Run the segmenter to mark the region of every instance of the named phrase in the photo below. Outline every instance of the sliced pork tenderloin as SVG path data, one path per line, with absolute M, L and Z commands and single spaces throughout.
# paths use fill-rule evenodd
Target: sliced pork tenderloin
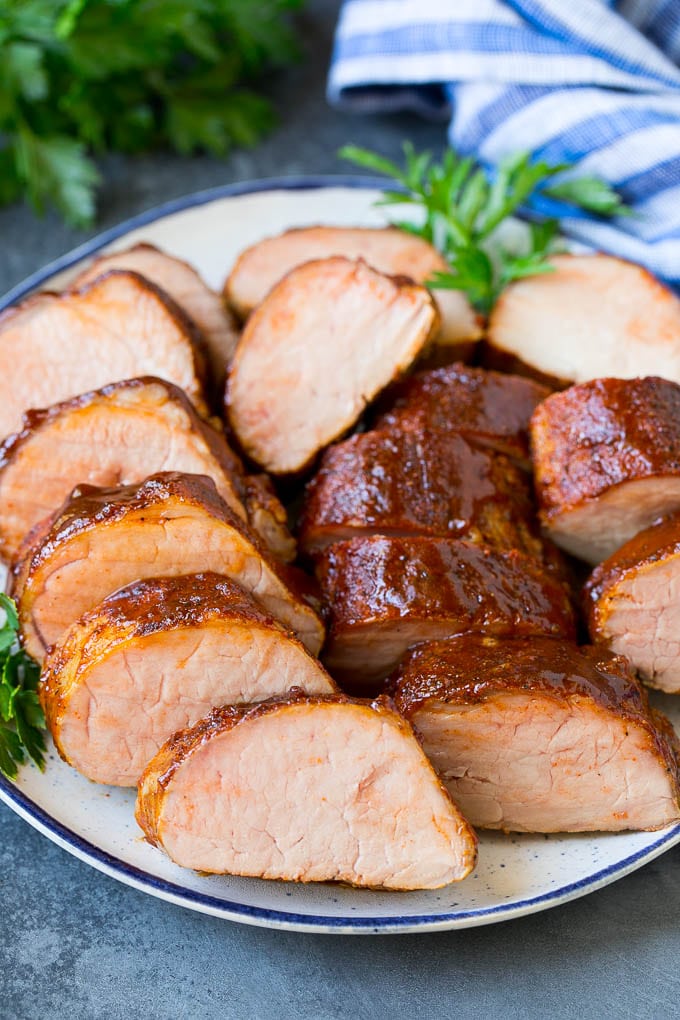
M 455 363 L 446 367 L 417 373 L 396 384 L 386 396 L 392 399 L 392 406 L 377 418 L 376 429 L 414 427 L 462 435 L 468 442 L 508 456 L 525 469 L 531 469 L 528 432 L 530 418 L 537 405 L 549 395 L 549 389 L 525 377 L 505 374 Z
M 107 489 L 85 486 L 75 491 L 50 524 L 41 527 L 13 572 L 13 594 L 18 602 L 22 638 L 26 649 L 38 662 L 70 625 L 123 585 L 150 577 L 175 576 L 205 571 L 218 572 L 241 584 L 269 613 L 294 632 L 315 655 L 323 642 L 323 627 L 312 605 L 311 584 L 301 572 L 278 563 L 251 530 L 233 513 L 219 495 L 213 481 L 206 476 L 167 472 L 156 474 L 140 484 Z
M 474 826 L 526 832 L 657 829 L 680 821 L 680 790 L 675 735 L 667 719 L 651 709 L 626 660 L 601 648 L 579 648 L 569 642 L 543 637 L 500 639 L 472 634 L 420 645 L 407 654 L 392 686 L 397 706 L 420 733 L 425 750 L 457 804 Z
M 4 369 L 0 377 L 0 437 L 4 437 L 22 428 L 22 414 L 30 408 L 46 407 L 119 380 L 153 374 L 182 388 L 200 413 L 207 412 L 203 387 L 205 365 L 203 340 L 195 326 L 169 297 L 144 278 L 132 272 L 112 271 L 78 290 L 38 293 L 0 315 L 0 351 L 4 350 Z
M 257 532 L 274 555 L 284 563 L 291 563 L 297 558 L 297 543 L 288 526 L 288 515 L 285 508 L 281 502 L 271 481 L 266 474 L 256 474 L 245 477 L 245 500 L 249 523 L 253 529 Z
M 532 496 L 526 474 L 505 457 L 470 445 L 462 436 L 408 427 L 360 433 L 326 450 L 317 473 L 307 487 L 299 529 L 301 549 L 313 555 L 332 543 L 350 538 L 377 534 L 398 536 L 423 535 L 446 538 L 463 537 L 505 549 L 516 548 L 540 558 L 543 550 L 534 520 Z
M 138 273 L 164 291 L 186 312 L 199 328 L 206 341 L 211 381 L 216 391 L 223 386 L 227 367 L 233 355 L 238 339 L 238 332 L 234 319 L 221 297 L 212 290 L 190 264 L 147 243 L 140 243 L 126 250 L 107 253 L 98 257 L 79 275 L 72 286 L 81 287 L 111 270 L 128 270 Z
M 137 581 L 115 592 L 71 626 L 46 658 L 40 682 L 40 695 L 50 731 L 61 756 L 91 781 L 119 786 L 135 786 L 145 766 L 174 732 L 197 723 L 213 708 L 227 704 L 259 702 L 296 688 L 315 696 L 335 693 L 334 682 L 298 639 L 266 613 L 241 586 L 221 575 L 207 573 Z
M 476 837 L 441 785 L 411 729 L 386 700 L 371 704 L 342 697 L 312 698 L 297 696 L 252 706 L 217 709 L 196 726 L 173 737 L 151 762 L 140 780 L 136 817 L 148 840 L 163 849 L 178 865 L 210 873 L 224 873 L 301 882 L 340 881 L 354 885 L 402 890 L 438 888 L 466 877 L 476 864 Z
M 488 365 L 514 371 L 523 370 L 558 387 L 616 374 L 621 379 L 654 374 L 680 383 L 680 299 L 640 266 L 608 255 L 554 255 L 550 260 L 556 271 L 516 281 L 503 291 L 491 314 L 488 329 Z
M 240 255 L 224 286 L 225 299 L 243 321 L 261 303 L 272 288 L 291 270 L 305 262 L 339 256 L 354 260 L 361 259 L 380 272 L 389 275 L 407 277 L 420 284 L 426 284 L 435 272 L 447 272 L 448 267 L 443 257 L 433 246 L 423 239 L 396 228 L 314 226 L 288 230 L 282 234 L 259 241 Z M 449 361 L 470 356 L 482 334 L 482 322 L 461 291 L 435 290 L 435 296 L 441 315 L 441 325 L 433 343 L 433 351 L 437 351 L 439 357 Z
M 299 266 L 277 284 L 247 322 L 231 366 L 226 396 L 226 407 L 231 426 L 244 451 L 263 468 L 275 474 L 297 473 L 307 467 L 324 447 L 352 427 L 366 406 L 386 385 L 410 366 L 435 332 L 439 315 L 428 291 L 401 278 L 386 277 L 361 262 L 332 258 Z
M 198 416 L 185 394 L 178 388 L 158 378 L 146 377 L 116 382 L 45 409 L 25 412 L 22 431 L 9 437 L 0 448 L 0 552 L 5 559 L 14 558 L 23 539 L 37 522 L 57 510 L 77 484 L 89 484 L 106 487 L 136 483 L 157 472 L 167 470 L 210 475 L 220 494 L 236 515 L 245 520 L 245 484 L 241 462 L 228 446 L 222 434 Z
M 664 379 L 653 377 L 627 380 L 607 378 L 581 384 L 547 398 L 533 413 L 531 430 L 536 489 L 542 522 L 549 537 L 566 551 L 590 563 L 598 563 L 661 516 L 680 508 L 680 386 Z
M 680 514 L 676 513 L 637 534 L 594 570 L 585 586 L 584 601 L 589 631 L 592 641 L 607 645 L 615 652 L 627 657 L 643 680 L 649 685 L 670 693 L 680 693 L 680 531 Z
M 417 642 L 470 631 L 480 631 L 491 635 L 538 634 L 574 635 L 574 615 L 567 590 L 558 580 L 546 574 L 534 560 L 516 551 L 499 551 L 463 540 L 374 536 L 354 539 L 330 546 L 317 558 L 317 574 L 328 610 L 329 632 L 323 658 L 331 674 L 349 691 L 373 691 L 398 663 L 406 650 Z

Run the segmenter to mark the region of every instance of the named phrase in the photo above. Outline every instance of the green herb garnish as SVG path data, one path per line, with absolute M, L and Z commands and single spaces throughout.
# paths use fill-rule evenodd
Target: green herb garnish
M 533 197 L 539 195 L 604 216 L 622 215 L 629 212 L 616 192 L 605 182 L 593 176 L 572 177 L 562 182 L 550 183 L 553 179 L 571 168 L 569 164 L 551 165 L 540 161 L 532 163 L 530 152 L 520 152 L 502 160 L 493 176 L 468 157 L 461 157 L 447 148 L 440 163 L 434 162 L 429 152 L 418 153 L 409 142 L 403 144 L 404 167 L 373 152 L 352 145 L 340 149 L 340 157 L 390 177 L 401 186 L 401 190 L 386 190 L 380 205 L 408 205 L 417 207 L 422 215 L 419 221 L 392 221 L 395 225 L 430 241 L 442 252 L 450 267 L 450 271 L 435 274 L 428 283 L 434 288 L 462 290 L 479 312 L 488 313 L 501 290 L 513 280 L 554 270 L 548 257 L 559 248 L 559 220 L 551 219 L 529 224 L 528 238 L 522 249 L 509 247 L 492 239 L 502 224 Z
M 99 175 L 90 154 L 108 151 L 131 153 L 167 146 L 183 153 L 205 151 L 222 157 L 233 145 L 252 145 L 274 123 L 271 104 L 251 89 L 255 77 L 266 69 L 289 62 L 299 50 L 286 13 L 302 6 L 300 0 L 103 0 L 0 0 L 0 205 L 26 195 L 37 212 L 52 203 L 70 223 L 86 227 L 93 221 Z
M 44 715 L 39 703 L 37 692 L 40 670 L 38 664 L 20 648 L 18 640 L 18 620 L 15 602 L 5 594 L 0 594 L 0 608 L 6 617 L 0 628 L 0 771 L 11 780 L 16 780 L 19 765 L 23 764 L 27 755 L 42 770 L 44 766 L 44 755 L 46 747 L 42 731 L 46 728 Z

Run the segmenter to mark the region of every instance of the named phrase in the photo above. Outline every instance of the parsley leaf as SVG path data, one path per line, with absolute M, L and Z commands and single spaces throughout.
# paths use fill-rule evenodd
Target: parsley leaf
M 552 184 L 553 179 L 571 168 L 569 164 L 552 165 L 542 161 L 533 162 L 530 152 L 522 151 L 505 157 L 491 175 L 468 157 L 460 157 L 453 149 L 447 149 L 438 164 L 428 152 L 418 154 L 408 141 L 403 146 L 404 159 L 402 167 L 374 152 L 348 145 L 340 150 L 339 156 L 367 169 L 381 173 L 395 181 L 402 190 L 385 190 L 377 205 L 414 207 L 416 218 L 406 221 L 392 219 L 392 223 L 433 243 L 446 258 L 450 270 L 436 274 L 427 282 L 435 289 L 453 289 L 463 291 L 477 310 L 488 314 L 503 287 L 512 281 L 536 274 L 551 272 L 550 254 L 559 249 L 559 222 L 555 219 L 529 224 L 526 239 L 512 248 L 499 243 L 496 233 L 503 223 L 528 203 L 533 196 L 540 195 L 605 216 L 621 215 L 629 212 L 618 195 L 606 182 L 594 177 L 574 177 Z
M 5 618 L 0 627 L 0 771 L 13 781 L 17 778 L 18 768 L 28 756 L 40 769 L 44 768 L 45 741 L 42 732 L 45 728 L 45 719 L 37 694 L 40 668 L 18 645 L 18 618 L 15 603 L 6 595 L 0 593 L 0 606 Z
M 39 213 L 53 204 L 70 223 L 85 227 L 93 222 L 100 178 L 92 159 L 94 153 L 116 150 L 131 153 L 168 146 L 184 154 L 203 150 L 222 157 L 235 145 L 253 145 L 275 122 L 270 102 L 253 92 L 254 79 L 271 68 L 286 64 L 298 56 L 297 40 L 288 16 L 303 5 L 300 0 L 125 0 L 0 0 L 0 206 L 24 194 Z

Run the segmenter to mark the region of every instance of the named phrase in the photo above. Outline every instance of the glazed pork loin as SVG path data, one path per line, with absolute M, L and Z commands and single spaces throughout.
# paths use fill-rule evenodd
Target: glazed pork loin
M 522 467 L 530 470 L 529 423 L 535 407 L 550 394 L 548 389 L 530 379 L 517 375 L 505 374 L 455 363 L 446 367 L 417 373 L 405 379 L 391 388 L 392 407 L 380 415 L 375 424 L 376 429 L 414 427 L 462 435 L 468 442 L 508 456 Z
M 237 260 L 224 286 L 225 299 L 241 319 L 245 319 L 264 299 L 270 290 L 290 271 L 305 262 L 339 256 L 354 260 L 361 259 L 385 275 L 408 277 L 418 284 L 425 284 L 434 273 L 449 270 L 445 259 L 433 246 L 423 239 L 396 228 L 352 228 L 328 226 L 316 226 L 289 230 L 280 235 L 262 240 L 244 251 Z M 434 348 L 448 361 L 471 354 L 481 336 L 481 321 L 461 291 L 436 290 L 436 299 L 441 315 L 441 327 L 434 340 Z
M 72 287 L 82 287 L 111 270 L 124 270 L 136 272 L 161 289 L 183 309 L 198 327 L 206 341 L 211 380 L 218 387 L 223 386 L 227 366 L 233 355 L 238 339 L 238 333 L 233 318 L 220 296 L 210 289 L 193 267 L 184 261 L 170 255 L 147 243 L 140 243 L 126 250 L 109 253 L 97 257 L 88 268 L 78 275 Z
M 550 261 L 556 271 L 519 280 L 506 288 L 493 309 L 488 327 L 489 363 L 494 367 L 527 371 L 555 385 L 583 382 L 610 374 L 613 368 L 622 379 L 654 374 L 680 383 L 680 300 L 642 267 L 608 255 L 552 255 Z
M 307 487 L 299 529 L 301 550 L 312 556 L 336 541 L 377 534 L 397 536 L 424 535 L 445 538 L 466 538 L 487 543 L 501 549 L 514 549 L 542 558 L 544 551 L 535 521 L 532 496 L 526 474 L 504 456 L 469 444 L 463 436 L 408 426 L 358 434 L 328 449 L 321 458 L 320 468 Z
M 261 477 L 246 479 L 240 459 L 231 451 L 222 433 L 198 416 L 182 390 L 160 379 L 148 377 L 114 383 L 43 410 L 26 412 L 21 432 L 9 437 L 0 448 L 0 552 L 6 560 L 15 557 L 25 536 L 40 521 L 58 509 L 76 485 L 90 484 L 104 487 L 137 483 L 156 472 L 168 470 L 207 475 L 213 479 L 220 495 L 238 517 L 248 520 L 276 554 L 287 560 L 295 557 L 295 545 L 286 527 L 285 512 L 270 485 Z
M 154 374 L 182 388 L 199 412 L 206 412 L 203 385 L 205 364 L 202 339 L 196 327 L 169 297 L 138 274 L 112 270 L 81 289 L 56 294 L 42 291 L 0 315 L 0 349 L 5 351 L 3 372 L 0 376 L 0 438 L 22 428 L 22 413 L 30 408 L 45 407 L 119 380 Z
M 655 829 L 680 821 L 680 791 L 675 736 L 668 720 L 651 710 L 625 659 L 600 648 L 578 648 L 569 642 L 543 637 L 500 639 L 471 634 L 421 645 L 409 652 L 392 686 L 397 706 L 422 736 L 424 749 L 459 807 L 474 826 L 525 832 Z
M 74 623 L 46 658 L 40 682 L 40 696 L 54 741 L 62 757 L 92 781 L 120 786 L 135 786 L 146 764 L 176 731 L 195 724 L 213 708 L 227 704 L 258 702 L 298 687 L 308 694 L 334 694 L 336 687 L 319 663 L 289 631 L 267 614 L 241 586 L 224 576 L 209 573 L 150 579 L 135 582 L 118 590 Z
M 230 424 L 244 451 L 266 470 L 276 474 L 296 473 L 309 466 L 319 451 L 354 425 L 368 403 L 415 360 L 436 331 L 439 315 L 428 291 L 401 278 L 386 277 L 362 263 L 339 257 L 301 265 L 277 284 L 247 322 L 231 366 L 226 396 L 226 407 Z
M 680 386 L 665 379 L 653 377 L 628 380 L 605 378 L 578 385 L 549 397 L 533 413 L 531 430 L 536 486 L 541 521 L 549 537 L 566 551 L 592 564 L 598 563 L 661 516 L 680 509 Z
M 323 627 L 312 605 L 305 575 L 276 561 L 249 529 L 221 499 L 213 481 L 206 476 L 167 472 L 156 474 L 140 484 L 107 489 L 85 486 L 75 491 L 53 520 L 39 527 L 14 571 L 13 594 L 18 603 L 21 631 L 25 648 L 38 662 L 71 624 L 121 586 L 150 577 L 171 576 L 207 571 L 218 572 L 241 584 L 269 614 L 291 629 L 314 655 L 323 643 Z
M 342 686 L 357 692 L 375 692 L 409 647 L 418 642 L 474 630 L 493 635 L 552 634 L 574 636 L 574 616 L 565 585 L 544 572 L 535 560 L 514 550 L 504 552 L 467 541 L 416 537 L 404 538 L 376 536 L 349 540 L 331 545 L 317 558 L 317 575 L 328 607 L 329 633 L 324 653 L 325 665 Z
M 615 652 L 626 656 L 645 683 L 670 693 L 680 693 L 680 613 L 678 601 L 680 566 L 680 514 L 676 513 L 637 534 L 594 570 L 585 587 L 585 606 L 591 640 L 608 645 Z
M 356 701 L 340 696 L 313 699 L 297 696 L 255 706 L 217 709 L 195 727 L 180 733 L 167 743 L 149 765 L 141 779 L 136 816 L 148 840 L 163 849 L 179 865 L 210 873 L 224 873 L 303 882 L 336 880 L 360 886 L 402 890 L 438 888 L 468 876 L 476 861 L 476 837 L 441 785 L 411 729 L 388 703 Z

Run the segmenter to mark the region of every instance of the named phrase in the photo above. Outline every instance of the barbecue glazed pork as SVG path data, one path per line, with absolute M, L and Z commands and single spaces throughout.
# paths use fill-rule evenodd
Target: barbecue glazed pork
M 308 694 L 332 694 L 336 689 L 329 676 L 298 640 L 259 607 L 243 587 L 218 574 L 197 574 L 136 581 L 111 595 L 72 625 L 45 660 L 40 687 L 40 696 L 54 741 L 62 757 L 92 781 L 119 786 L 135 786 L 145 766 L 174 732 L 196 723 L 212 709 L 226 704 L 258 702 L 298 687 Z
M 45 407 L 119 380 L 153 374 L 181 387 L 201 414 L 206 411 L 202 383 L 205 368 L 200 333 L 174 302 L 162 292 L 136 273 L 113 271 L 81 289 L 56 294 L 48 292 L 37 293 L 0 316 L 0 350 L 4 350 L 4 369 L 0 377 L 0 437 L 21 429 L 23 412 L 30 408 Z
M 578 385 L 552 396 L 539 406 L 532 417 L 531 430 L 536 489 L 543 526 L 553 542 L 592 565 L 606 558 L 630 538 L 663 515 L 680 508 L 680 386 L 663 379 L 654 377 L 628 380 L 605 378 Z
M 223 873 L 304 882 L 336 880 L 361 886 L 403 890 L 438 888 L 468 876 L 476 861 L 476 836 L 443 789 L 411 729 L 386 699 L 372 704 L 342 697 L 310 698 L 295 696 L 252 706 L 217 708 L 202 723 L 171 738 L 148 766 L 140 781 L 136 817 L 148 840 L 163 849 L 178 865 L 210 873 Z
M 680 820 L 680 791 L 675 736 L 669 722 L 650 708 L 625 659 L 600 648 L 578 648 L 569 642 L 541 637 L 504 640 L 472 634 L 417 646 L 405 657 L 393 686 L 396 704 L 422 736 L 424 749 L 465 816 L 478 827 L 530 832 L 658 829 Z
M 213 481 L 206 476 L 164 472 L 151 477 L 141 484 L 108 489 L 82 486 L 61 509 L 50 526 L 38 526 L 40 532 L 15 570 L 13 593 L 18 602 L 22 637 L 27 651 L 38 661 L 71 624 L 117 589 L 140 579 L 211 571 L 221 573 L 242 585 L 266 611 L 292 630 L 315 655 L 323 642 L 323 626 L 309 603 L 302 573 L 277 563 L 247 526 L 231 511 L 218 494 Z
M 473 445 L 485 447 L 508 456 L 524 468 L 531 469 L 528 432 L 530 418 L 537 405 L 549 395 L 549 389 L 525 377 L 498 373 L 457 363 L 443 368 L 418 373 L 403 380 L 392 388 L 393 407 L 378 418 L 375 428 L 392 428 L 417 427 L 449 433 L 458 433 Z
M 534 512 L 527 475 L 505 457 L 471 445 L 460 435 L 409 428 L 360 433 L 326 450 L 319 470 L 307 487 L 300 527 L 300 547 L 308 554 L 316 553 L 331 543 L 354 537 L 379 534 L 400 536 L 425 535 L 446 538 L 464 537 L 505 549 L 517 548 L 533 555 L 541 555 L 542 545 L 529 524 Z
M 492 365 L 514 370 L 523 369 L 555 385 L 583 382 L 616 373 L 621 379 L 654 374 L 680 383 L 680 300 L 642 267 L 608 255 L 554 255 L 549 259 L 556 271 L 514 282 L 503 291 L 492 312 L 488 328 L 489 360 Z
M 680 610 L 678 606 L 678 573 L 680 569 L 680 514 L 676 514 L 637 534 L 594 570 L 585 587 L 585 606 L 591 640 L 606 644 L 616 653 L 626 656 L 645 683 L 670 693 L 680 693 Z
M 210 475 L 220 495 L 238 517 L 245 519 L 245 489 L 240 461 L 230 450 L 223 436 L 198 416 L 182 390 L 157 378 L 147 377 L 117 382 L 40 411 L 29 411 L 24 415 L 22 432 L 9 437 L 0 448 L 0 551 L 6 560 L 15 557 L 21 543 L 33 526 L 58 508 L 79 483 L 108 487 L 136 483 L 161 470 Z
M 198 327 L 206 341 L 211 380 L 219 387 L 223 386 L 227 366 L 233 355 L 238 339 L 238 333 L 231 315 L 219 295 L 209 288 L 194 268 L 184 261 L 168 254 L 148 243 L 140 243 L 127 250 L 104 254 L 95 259 L 89 267 L 78 276 L 73 286 L 81 287 L 111 270 L 127 270 L 137 272 L 169 295 L 189 316 Z
M 438 313 L 428 290 L 399 278 L 384 277 L 364 264 L 338 257 L 301 265 L 276 285 L 246 324 L 231 366 L 226 398 L 227 412 L 234 432 L 245 452 L 261 466 L 277 475 L 298 472 L 312 462 L 319 450 L 352 427 L 366 406 L 388 383 L 407 369 L 427 343 L 437 327 Z
M 388 275 L 408 277 L 417 283 L 426 284 L 434 272 L 446 272 L 449 268 L 441 254 L 425 240 L 396 228 L 355 228 L 319 226 L 289 230 L 280 235 L 262 240 L 244 251 L 239 257 L 224 286 L 224 297 L 239 317 L 244 320 L 264 299 L 273 286 L 292 270 L 305 262 L 339 256 L 354 260 L 361 259 L 380 272 Z M 435 296 L 441 315 L 441 327 L 434 341 L 435 348 L 449 360 L 466 357 L 471 354 L 482 333 L 480 320 L 463 294 L 457 291 L 437 290 Z
M 466 541 L 425 538 L 374 537 L 357 538 L 328 547 L 317 559 L 317 574 L 329 611 L 330 630 L 323 660 L 336 680 L 351 690 L 371 690 L 395 667 L 408 647 L 418 642 L 473 631 L 500 636 L 546 634 L 574 636 L 574 614 L 564 585 L 544 573 L 534 560 L 516 551 L 503 552 Z

